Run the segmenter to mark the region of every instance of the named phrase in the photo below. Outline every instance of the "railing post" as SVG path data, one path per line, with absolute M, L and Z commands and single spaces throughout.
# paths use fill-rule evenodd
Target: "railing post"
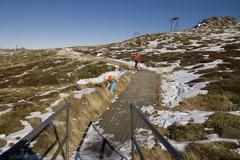
M 53 154 L 53 156 L 49 159 L 54 160 L 55 160 L 61 151 L 63 155 L 63 158 L 68 160 L 69 158 L 69 142 L 70 114 L 70 104 L 66 103 L 65 104 L 65 105 L 56 111 L 56 112 L 51 115 L 43 122 L 37 126 L 29 133 L 17 142 L 17 143 L 2 154 L 0 156 L 0 160 L 14 159 L 22 153 L 21 149 L 24 148 L 28 147 L 30 143 L 31 142 L 37 138 L 46 128 L 53 124 L 53 121 L 57 116 L 66 111 L 66 133 L 64 138 L 60 143 L 57 137 L 56 142 L 55 140 L 45 151 L 40 159 L 46 158 L 46 156 L 50 151 L 52 148 L 56 146 L 57 142 L 59 142 L 58 148 L 56 150 Z M 66 145 L 66 157 L 64 154 L 64 145 Z M 56 136 L 57 136 L 56 131 L 58 130 L 55 130 L 55 132 Z
M 68 108 L 66 112 L 66 160 L 69 160 L 69 136 L 70 122 L 70 109 Z
M 106 142 L 106 139 L 104 137 L 103 142 L 101 148 L 100 154 L 100 158 L 98 159 L 103 160 L 104 158 L 104 154 Z
M 136 150 L 137 150 L 140 156 L 141 160 L 145 160 L 144 156 L 140 148 L 140 147 L 137 142 L 135 138 L 136 137 L 132 137 L 132 142 L 133 140 L 135 147 L 136 145 Z
M 167 141 L 163 135 L 161 135 L 159 131 L 153 126 L 149 120 L 145 118 L 144 114 L 142 113 L 140 109 L 136 108 L 133 104 L 132 106 L 131 109 L 132 111 L 130 112 L 135 112 L 137 116 L 139 116 L 152 132 L 158 140 L 162 143 L 169 153 L 173 156 L 175 160 L 181 160 L 183 159 L 181 154 L 179 154 L 175 148 Z
M 133 112 L 133 107 L 131 103 L 130 105 L 130 111 L 131 125 L 131 145 L 132 149 L 131 147 L 132 156 L 132 160 L 134 160 L 134 144 L 133 140 L 134 132 L 134 119 L 133 115 L 134 117 Z

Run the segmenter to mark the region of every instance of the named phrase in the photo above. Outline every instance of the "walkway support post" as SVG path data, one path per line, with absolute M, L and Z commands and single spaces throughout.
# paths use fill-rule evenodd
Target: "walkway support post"
M 175 160 L 181 160 L 183 159 L 182 155 L 178 153 L 176 149 L 172 146 L 164 136 L 160 134 L 160 132 L 152 125 L 150 121 L 146 118 L 145 117 L 141 110 L 135 106 L 136 105 L 131 103 L 130 105 L 131 111 L 131 117 L 133 113 L 136 113 L 137 116 L 142 119 L 142 120 L 146 125 L 152 132 L 155 137 L 162 143 L 167 150 L 172 156 Z M 132 138 L 134 138 L 133 131 L 132 133 Z M 137 141 L 135 141 L 136 145 L 137 146 L 138 146 Z M 141 157 L 141 151 L 138 151 Z M 133 123 L 133 121 L 130 122 Z
M 66 112 L 66 160 L 69 160 L 69 137 L 70 139 L 69 135 L 70 131 L 69 132 L 70 128 L 70 109 L 68 108 Z
M 134 133 L 134 121 L 133 117 L 134 119 L 133 115 L 134 117 L 133 112 L 133 108 L 131 104 L 130 108 L 130 112 L 131 116 L 130 114 L 131 122 L 131 127 L 130 125 L 131 129 L 131 148 L 132 156 L 132 160 L 134 160 L 134 143 L 133 139 Z
M 33 141 L 50 126 L 53 126 L 56 136 L 56 141 L 49 145 L 51 146 L 47 148 L 45 152 L 40 159 L 46 158 L 46 157 L 54 147 L 58 144 L 58 146 L 55 152 L 47 158 L 52 159 L 50 160 L 55 160 L 61 151 L 64 160 L 68 160 L 69 158 L 69 138 L 70 118 L 70 104 L 66 103 L 64 103 L 66 104 L 51 115 L 43 122 L 37 126 L 29 133 L 17 142 L 17 143 L 2 154 L 0 156 L 0 160 L 15 159 L 22 159 L 22 157 L 29 152 L 26 151 L 31 150 L 31 147 L 29 147 L 30 143 Z M 55 118 L 64 112 L 65 110 L 66 112 L 66 129 L 64 137 L 64 139 L 60 141 L 57 134 L 56 129 L 53 122 Z M 64 155 L 64 153 L 64 145 L 66 145 L 66 150 Z M 32 156 L 36 156 L 38 155 L 32 154 L 32 152 L 31 151 Z

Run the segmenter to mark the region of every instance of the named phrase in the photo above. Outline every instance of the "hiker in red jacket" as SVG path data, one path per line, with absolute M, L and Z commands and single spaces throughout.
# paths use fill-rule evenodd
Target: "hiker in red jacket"
M 139 70 L 139 64 L 141 60 L 141 57 L 139 53 L 135 53 L 133 56 L 133 60 L 135 61 L 135 68 Z

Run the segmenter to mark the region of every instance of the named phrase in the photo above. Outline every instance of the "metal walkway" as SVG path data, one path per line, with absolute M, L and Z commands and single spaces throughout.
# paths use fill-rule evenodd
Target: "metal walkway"
M 104 113 L 100 119 L 101 119 L 99 126 L 104 130 L 104 134 L 114 134 L 113 141 L 120 142 L 124 143 L 126 140 L 130 138 L 130 127 L 129 123 L 130 119 L 130 115 L 129 113 L 130 109 L 129 107 L 130 103 L 135 103 L 139 105 L 140 106 L 146 106 L 156 104 L 158 99 L 160 86 L 159 82 L 160 82 L 160 75 L 153 72 L 145 71 L 142 71 L 135 73 L 132 78 L 132 80 L 125 92 L 120 95 L 116 102 L 111 104 L 108 111 Z M 144 127 L 144 124 L 136 118 L 135 123 L 136 127 Z

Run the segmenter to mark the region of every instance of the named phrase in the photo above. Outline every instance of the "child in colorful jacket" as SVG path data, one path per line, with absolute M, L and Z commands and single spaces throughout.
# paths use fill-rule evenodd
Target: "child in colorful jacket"
M 109 81 L 107 88 L 108 86 L 108 88 L 112 93 L 116 91 L 117 87 L 117 81 L 118 83 L 117 77 L 116 77 L 109 75 L 108 78 L 108 83 Z

